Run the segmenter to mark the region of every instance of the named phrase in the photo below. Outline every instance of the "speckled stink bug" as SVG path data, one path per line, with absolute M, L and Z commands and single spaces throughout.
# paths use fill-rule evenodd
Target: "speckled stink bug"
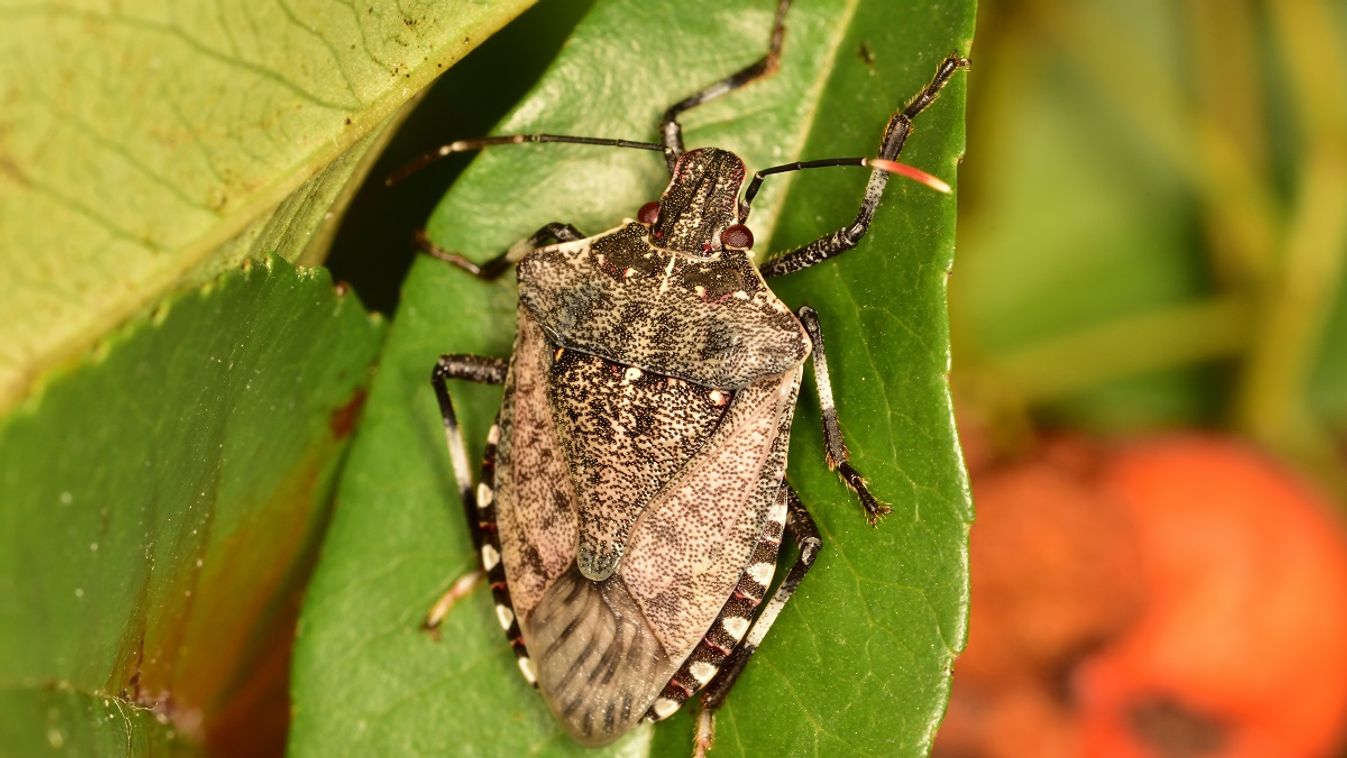
M 939 185 L 938 180 L 896 162 L 915 118 L 967 62 L 955 53 L 941 61 L 932 80 L 891 117 L 875 158 L 841 158 L 791 163 L 758 171 L 741 197 L 746 166 L 735 154 L 714 147 L 684 151 L 678 117 L 682 112 L 772 72 L 781 50 L 788 0 L 779 1 L 766 57 L 670 106 L 661 120 L 661 143 L 542 134 L 502 136 L 456 142 L 428 157 L 504 144 L 566 142 L 663 151 L 673 175 L 661 197 L 609 231 L 587 237 L 568 224 L 552 223 L 481 266 L 420 238 L 422 250 L 489 280 L 518 265 L 518 332 L 511 358 L 442 355 L 431 374 L 461 498 L 499 618 L 525 676 L 576 740 L 586 745 L 606 745 L 642 720 L 665 719 L 697 692 L 704 692 L 698 724 L 698 752 L 711 744 L 713 714 L 811 565 L 822 544 L 812 518 L 784 478 L 789 431 L 806 361 L 812 354 L 828 464 L 858 496 L 872 524 L 887 511 L 850 464 L 834 407 L 819 319 L 808 306 L 793 313 L 767 286 L 766 279 L 805 269 L 854 247 L 865 234 L 891 172 Z M 802 168 L 868 165 L 872 171 L 855 221 L 808 244 L 754 266 L 746 218 L 764 176 Z M 481 481 L 475 487 L 447 385 L 449 378 L 504 385 L 504 402 L 487 438 Z M 780 541 L 789 533 L 800 554 L 761 610 L 775 576 Z

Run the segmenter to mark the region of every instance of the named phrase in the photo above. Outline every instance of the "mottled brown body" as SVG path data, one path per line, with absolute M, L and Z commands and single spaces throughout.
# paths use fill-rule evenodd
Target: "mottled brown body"
M 650 227 L 630 221 L 612 232 L 536 250 L 519 262 L 519 330 L 499 421 L 492 484 L 502 563 L 523 642 L 545 700 L 579 740 L 593 745 L 610 741 L 652 711 L 663 690 L 706 637 L 740 584 L 767 530 L 774 534 L 768 566 L 773 568 L 784 517 L 783 479 L 789 426 L 810 341 L 799 322 L 765 285 L 743 250 L 697 255 L 655 246 Z M 742 608 L 727 649 L 732 648 L 746 630 L 755 602 Z M 761 599 L 772 573 L 759 568 L 749 591 Z

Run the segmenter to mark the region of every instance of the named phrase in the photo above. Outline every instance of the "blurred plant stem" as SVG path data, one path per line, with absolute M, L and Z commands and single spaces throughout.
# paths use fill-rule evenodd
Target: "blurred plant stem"
M 1238 352 L 1246 339 L 1250 314 L 1246 299 L 1232 296 L 1160 309 L 1081 330 L 1053 339 L 1044 339 L 1024 348 L 1003 353 L 988 360 L 987 370 L 1017 388 L 1020 400 L 1030 405 L 1087 389 L 1114 378 L 1227 357 Z M 1043 371 L 1044 366 L 1071 366 L 1072 371 Z
M 1343 279 L 1343 259 L 1347 251 L 1347 116 L 1342 101 L 1347 89 L 1347 63 L 1329 9 L 1324 2 L 1304 1 L 1268 4 L 1270 24 L 1285 76 L 1285 93 L 1297 134 L 1296 172 L 1286 227 L 1277 244 L 1276 267 L 1260 286 L 1260 313 L 1237 399 L 1238 422 L 1247 433 L 1324 474 L 1336 472 L 1339 491 L 1347 491 L 1332 438 L 1318 423 L 1306 402 L 1309 377 L 1319 351 L 1325 348 L 1325 327 Z
M 1225 41 L 1253 38 L 1250 14 L 1239 3 L 1210 0 L 1193 4 L 1192 76 L 1164 65 L 1140 46 L 1133 36 L 1118 31 L 1126 26 L 1099 3 L 1061 4 L 1039 0 L 1037 17 L 1052 42 L 1081 65 L 1082 72 L 1121 102 L 1117 112 L 1133 120 L 1127 127 L 1144 140 L 1188 181 L 1202 209 L 1207 234 L 1217 243 L 1211 247 L 1216 274 L 1236 289 L 1256 282 L 1266 275 L 1278 225 L 1278 204 L 1267 176 L 1262 130 L 1245 125 L 1247 109 L 1265 100 L 1260 91 L 1254 50 L 1226 47 Z M 1199 97 L 1193 98 L 1183 88 L 1184 80 L 1195 77 Z M 1211 15 L 1221 17 L 1220 23 L 1205 23 Z

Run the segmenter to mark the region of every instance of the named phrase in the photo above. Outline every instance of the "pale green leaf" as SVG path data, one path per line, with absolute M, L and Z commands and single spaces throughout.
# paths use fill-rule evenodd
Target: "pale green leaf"
M 0 3 L 0 222 L 0 410 L 11 406 L 53 365 L 72 358 L 131 315 L 152 305 L 173 290 L 205 279 L 245 258 L 258 258 L 280 250 L 294 260 L 321 261 L 330 210 L 339 210 L 345 190 L 400 109 L 437 75 L 527 5 L 529 0 L 337 3 L 285 0 L 262 3 L 178 3 L 160 0 L 74 4 L 51 1 Z

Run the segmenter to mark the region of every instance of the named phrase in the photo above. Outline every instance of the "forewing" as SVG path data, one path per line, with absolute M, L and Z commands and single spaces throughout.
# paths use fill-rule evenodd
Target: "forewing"
M 778 504 L 790 416 L 799 380 L 799 370 L 758 383 L 736 393 L 717 429 L 647 507 L 633 529 L 630 547 L 613 576 L 601 581 L 588 580 L 574 566 L 550 584 L 528 614 L 521 614 L 525 642 L 537 667 L 539 688 L 554 712 L 580 742 L 595 745 L 607 743 L 642 719 L 729 601 L 759 542 L 772 508 Z
M 548 387 L 551 350 L 539 326 L 520 308 L 518 316 L 519 329 L 501 417 L 495 493 L 502 552 L 515 612 L 521 619 L 527 616 L 548 587 L 572 565 L 576 551 L 576 499 L 549 402 Z
M 694 648 L 721 611 L 744 570 L 779 493 L 783 478 L 789 426 L 800 379 L 799 368 L 783 375 L 762 380 L 737 393 L 722 424 L 703 449 L 648 507 L 632 532 L 628 553 L 618 570 L 635 601 L 673 660 L 680 663 Z

